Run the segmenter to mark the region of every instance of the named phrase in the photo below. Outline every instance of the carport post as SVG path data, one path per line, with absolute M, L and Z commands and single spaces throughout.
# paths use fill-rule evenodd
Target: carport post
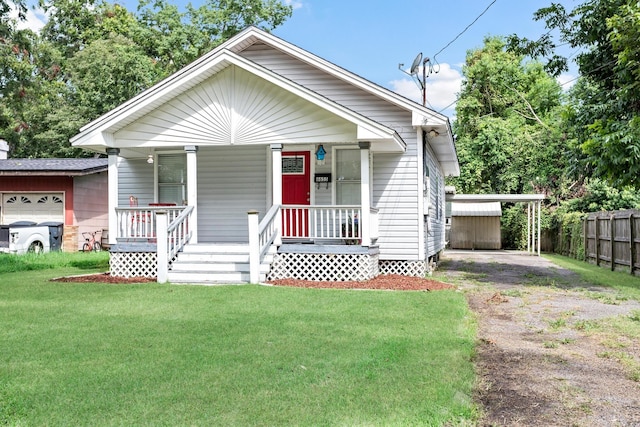
M 541 254 L 541 201 L 538 201 L 538 233 L 537 231 L 538 239 L 538 246 L 537 251 L 539 257 Z
M 530 253 L 531 251 L 531 202 L 528 202 L 527 205 L 527 252 Z

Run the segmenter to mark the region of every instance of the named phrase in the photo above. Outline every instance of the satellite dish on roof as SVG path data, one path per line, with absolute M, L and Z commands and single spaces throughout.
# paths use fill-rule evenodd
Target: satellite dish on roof
M 418 73 L 421 60 L 422 60 L 422 53 L 419 53 L 414 60 L 411 66 L 410 71 L 410 75 L 415 75 Z

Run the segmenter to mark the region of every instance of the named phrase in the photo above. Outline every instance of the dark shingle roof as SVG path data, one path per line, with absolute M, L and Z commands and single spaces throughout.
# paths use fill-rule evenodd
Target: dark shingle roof
M 108 159 L 104 158 L 42 158 L 38 159 L 0 159 L 0 175 L 62 175 L 66 176 L 75 175 L 86 175 L 106 171 L 108 167 Z

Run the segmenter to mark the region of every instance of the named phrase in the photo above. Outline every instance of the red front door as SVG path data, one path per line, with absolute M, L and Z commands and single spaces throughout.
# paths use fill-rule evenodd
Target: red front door
M 298 152 L 282 152 L 282 191 L 283 205 L 309 205 L 310 203 L 310 152 L 306 151 Z M 283 237 L 309 237 L 308 227 L 309 227 L 308 209 L 300 208 L 288 208 L 284 207 L 282 214 L 283 218 Z

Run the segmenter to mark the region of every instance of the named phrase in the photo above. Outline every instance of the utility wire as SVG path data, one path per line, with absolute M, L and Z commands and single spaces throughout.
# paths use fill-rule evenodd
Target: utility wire
M 488 10 L 497 0 L 493 0 L 484 10 L 484 11 L 479 15 L 461 32 L 452 40 L 432 57 L 435 62 L 437 60 L 435 58 L 452 44 L 463 34 L 473 25 L 474 25 L 476 21 L 485 14 Z

